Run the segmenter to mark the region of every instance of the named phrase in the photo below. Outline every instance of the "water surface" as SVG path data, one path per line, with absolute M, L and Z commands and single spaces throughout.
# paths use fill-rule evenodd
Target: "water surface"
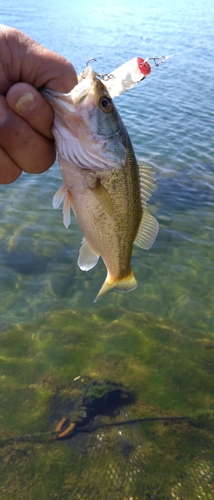
M 213 229 L 214 153 L 213 134 L 214 116 L 213 77 L 213 1 L 182 1 L 134 2 L 78 2 L 36 2 L 20 0 L 19 5 L 3 0 L 0 8 L 1 22 L 18 28 L 49 48 L 69 58 L 80 73 L 89 57 L 97 58 L 96 68 L 105 74 L 136 55 L 144 57 L 172 54 L 202 44 L 191 52 L 183 52 L 152 71 L 150 77 L 126 94 L 116 99 L 117 106 L 130 134 L 139 162 L 152 165 L 155 171 L 156 189 L 149 204 L 149 211 L 159 219 L 160 231 L 154 246 L 147 252 L 136 247 L 133 251 L 132 266 L 138 281 L 138 288 L 130 294 L 109 293 L 94 306 L 93 301 L 105 277 L 105 268 L 101 262 L 87 274 L 77 268 L 78 251 L 82 237 L 74 216 L 69 231 L 63 227 L 61 210 L 54 211 L 51 205 L 52 197 L 61 184 L 58 164 L 41 176 L 22 175 L 14 184 L 0 188 L 1 223 L 0 228 L 0 313 L 1 439 L 49 431 L 56 424 L 49 416 L 51 401 L 58 395 L 76 399 L 75 377 L 102 381 L 110 379 L 124 384 L 136 393 L 136 401 L 129 408 L 129 417 L 188 415 L 199 410 L 214 411 L 213 386 L 213 331 L 214 303 L 213 276 Z M 213 476 L 213 428 L 208 425 L 197 427 L 185 423 L 166 425 L 160 423 L 137 426 L 141 445 L 133 432 L 121 431 L 138 455 L 130 453 L 123 458 L 117 431 L 106 434 L 107 456 L 97 440 L 89 443 L 86 453 L 58 442 L 16 441 L 2 447 L 2 459 L 0 499 L 47 498 L 121 499 L 212 499 L 214 495 Z M 133 462 L 141 473 L 134 472 Z M 85 478 L 80 487 L 80 476 Z

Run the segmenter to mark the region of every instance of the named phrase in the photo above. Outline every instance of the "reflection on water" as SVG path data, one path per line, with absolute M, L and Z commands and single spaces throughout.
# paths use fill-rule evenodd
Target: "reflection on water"
M 94 306 L 93 301 L 105 277 L 105 268 L 101 261 L 89 274 L 79 270 L 76 262 L 82 237 L 74 216 L 69 231 L 63 227 L 61 211 L 54 211 L 51 206 L 52 197 L 61 184 L 58 164 L 41 176 L 22 175 L 12 186 L 2 186 L 0 192 L 0 398 L 1 402 L 0 431 L 1 478 L 0 499 L 40 499 L 158 500 L 165 499 L 190 500 L 203 498 L 212 500 L 214 493 L 212 465 L 214 445 L 213 421 L 208 418 L 196 425 L 186 422 L 138 424 L 136 428 L 111 429 L 98 435 L 83 437 L 85 448 L 57 441 L 49 434 L 58 422 L 49 418 L 52 399 L 76 401 L 77 391 L 74 379 L 79 376 L 99 381 L 110 380 L 124 384 L 135 392 L 136 399 L 128 409 L 130 417 L 189 415 L 200 410 L 211 416 L 214 409 L 213 388 L 213 319 L 214 315 L 213 262 L 213 91 L 211 42 L 213 2 L 206 0 L 203 4 L 203 13 L 200 2 L 189 2 L 189 6 L 168 2 L 145 6 L 136 0 L 132 4 L 125 2 L 101 4 L 95 0 L 89 4 L 83 0 L 71 9 L 68 1 L 30 4 L 24 0 L 16 7 L 3 0 L 4 8 L 0 6 L 2 22 L 17 26 L 42 43 L 72 59 L 79 72 L 91 56 L 98 58 L 99 71 L 107 72 L 139 53 L 140 56 L 167 54 L 201 43 L 199 36 L 202 23 L 204 47 L 170 60 L 152 73 L 151 77 L 116 101 L 132 139 L 139 161 L 155 165 L 156 187 L 148 209 L 160 222 L 160 232 L 154 245 L 148 252 L 134 247 L 132 267 L 138 281 L 138 289 L 128 294 L 110 292 Z M 24 441 L 25 434 L 30 435 L 29 441 Z M 124 419 L 120 413 L 114 418 Z

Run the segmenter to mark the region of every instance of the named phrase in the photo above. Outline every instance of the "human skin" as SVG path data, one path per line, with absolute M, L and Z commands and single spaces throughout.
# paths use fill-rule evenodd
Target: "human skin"
M 23 171 L 34 174 L 39 174 L 47 170 L 54 163 L 56 154 L 53 136 L 51 131 L 53 119 L 53 111 L 51 107 L 38 90 L 42 87 L 67 93 L 76 85 L 77 81 L 76 73 L 71 63 L 61 56 L 45 48 L 18 30 L 0 24 L 0 184 L 8 184 L 16 180 Z

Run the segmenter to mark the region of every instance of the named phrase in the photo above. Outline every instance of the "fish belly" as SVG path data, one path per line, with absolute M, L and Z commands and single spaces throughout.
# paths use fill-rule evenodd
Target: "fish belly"
M 118 281 L 126 277 L 130 272 L 130 264 L 133 242 L 137 233 L 141 218 L 141 211 L 130 197 L 131 188 L 127 194 L 124 188 L 124 181 L 122 173 L 115 172 L 106 178 L 102 178 L 102 184 L 108 193 L 110 197 L 113 207 L 113 214 L 112 216 L 107 213 L 94 195 L 93 191 L 90 188 L 80 192 L 73 193 L 73 205 L 78 222 L 86 240 L 95 253 L 101 256 L 106 266 L 111 281 Z

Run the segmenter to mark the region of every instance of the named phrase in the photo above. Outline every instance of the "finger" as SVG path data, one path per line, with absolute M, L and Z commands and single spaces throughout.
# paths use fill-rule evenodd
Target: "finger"
M 37 88 L 45 87 L 62 92 L 69 92 L 77 83 L 77 78 L 75 70 L 72 64 L 62 56 L 51 51 L 42 46 L 24 34 L 17 30 L 0 24 L 0 67 L 1 71 L 0 86 L 0 93 L 5 95 L 13 83 L 26 82 Z
M 55 147 L 53 142 L 31 128 L 27 122 L 11 110 L 4 97 L 0 96 L 0 145 L 6 152 L 11 159 L 23 170 L 29 173 L 41 173 L 45 171 L 54 163 L 55 157 Z
M 49 104 L 36 89 L 28 84 L 24 83 L 17 83 L 10 88 L 7 94 L 6 99 L 7 103 L 13 111 L 26 120 L 29 125 L 35 130 L 46 137 L 53 140 L 53 136 L 51 131 L 52 127 L 53 117 L 53 110 Z
M 20 167 L 12 160 L 3 148 L 0 147 L 0 184 L 8 184 L 13 182 L 21 175 L 22 171 Z

